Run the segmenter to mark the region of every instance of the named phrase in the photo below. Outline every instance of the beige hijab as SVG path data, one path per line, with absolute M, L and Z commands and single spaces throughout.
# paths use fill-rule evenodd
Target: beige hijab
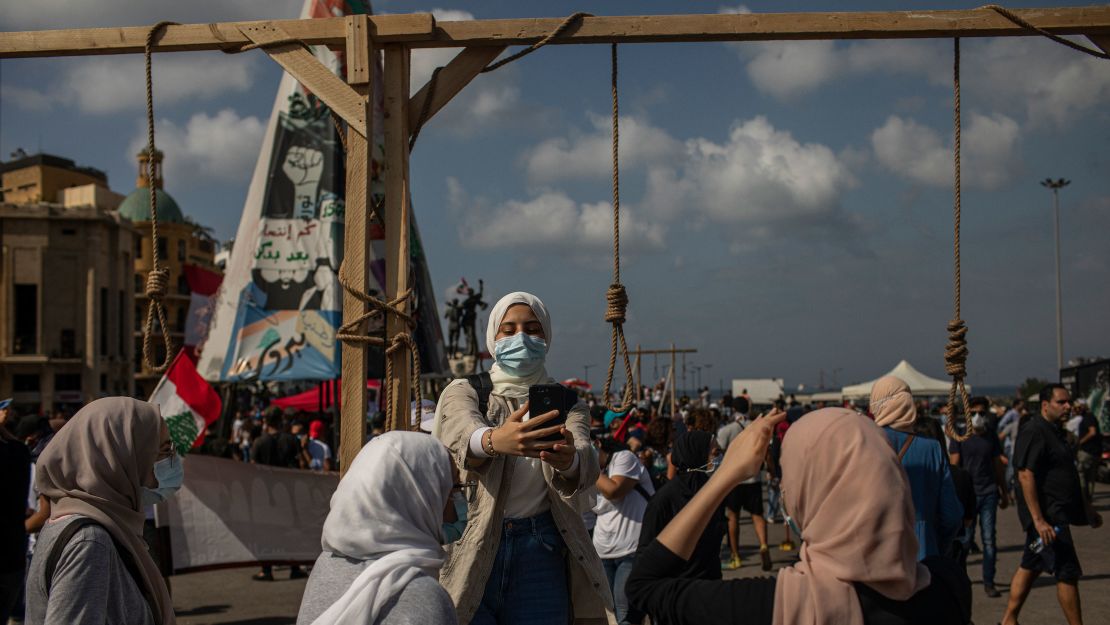
M 890 599 L 906 600 L 930 583 L 929 571 L 917 562 L 918 547 L 914 527 L 915 516 L 907 478 L 883 432 L 864 416 L 843 408 L 828 408 L 809 413 L 790 427 L 784 439 L 782 455 L 782 495 L 787 512 L 798 522 L 803 538 L 799 563 L 781 570 L 777 578 L 773 621 L 775 625 L 863 625 L 864 619 L 853 583 L 864 583 Z
M 875 423 L 883 427 L 888 427 L 905 432 L 911 432 L 917 415 L 911 391 L 905 382 L 894 376 L 887 375 L 876 381 L 872 388 L 869 409 L 875 419 Z
M 58 432 L 37 461 L 36 486 L 51 501 L 51 520 L 73 513 L 89 517 L 104 527 L 130 554 L 139 567 L 145 586 L 144 593 L 156 604 L 150 606 L 155 622 L 162 625 L 172 625 L 175 621 L 169 593 L 156 565 L 150 556 L 142 536 L 145 515 L 140 508 L 142 480 L 151 471 L 158 452 L 162 419 L 156 405 L 126 397 L 110 397 L 97 400 L 85 406 Z
M 497 330 L 510 307 L 517 304 L 523 304 L 530 307 L 540 323 L 545 333 L 545 340 L 549 350 L 552 342 L 553 334 L 550 316 L 544 304 L 538 297 L 526 292 L 513 292 L 504 296 L 493 306 L 487 323 L 486 340 L 487 352 L 494 356 Z M 509 374 L 495 361 L 490 370 L 491 380 L 494 387 L 493 392 L 506 397 L 527 398 L 529 386 L 550 381 L 550 377 L 543 367 L 531 375 L 523 378 Z

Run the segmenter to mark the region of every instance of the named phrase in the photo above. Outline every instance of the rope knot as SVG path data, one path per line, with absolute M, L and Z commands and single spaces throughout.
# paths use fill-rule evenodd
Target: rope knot
M 949 321 L 947 326 L 949 337 L 945 350 L 945 369 L 950 376 L 962 380 L 966 375 L 966 363 L 968 352 L 966 337 L 968 330 L 964 321 L 958 317 Z
M 616 323 L 621 324 L 625 322 L 628 301 L 628 297 L 625 289 L 623 285 L 619 283 L 615 283 L 610 285 L 606 293 L 607 307 L 604 320 L 608 323 Z
M 148 273 L 145 293 L 148 298 L 154 301 L 162 301 L 167 293 L 169 278 L 169 271 L 161 266 L 153 269 Z

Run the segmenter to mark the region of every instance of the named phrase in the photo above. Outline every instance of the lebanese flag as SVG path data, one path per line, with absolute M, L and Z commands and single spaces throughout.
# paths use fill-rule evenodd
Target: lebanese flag
M 218 418 L 222 409 L 222 403 L 218 394 L 198 373 L 192 360 L 181 349 L 154 390 L 149 401 L 159 406 L 162 417 L 166 420 L 174 446 L 180 455 L 185 455 L 189 449 L 199 446 L 203 441 L 203 436 L 206 426 Z

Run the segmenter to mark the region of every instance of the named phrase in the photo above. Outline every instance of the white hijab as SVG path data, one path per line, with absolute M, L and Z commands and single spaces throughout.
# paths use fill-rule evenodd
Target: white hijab
M 322 548 L 328 552 L 354 559 L 371 561 L 335 603 L 314 621 L 313 625 L 367 624 L 376 622 L 383 607 L 421 572 L 436 580 L 445 558 L 440 542 L 442 515 L 453 484 L 450 457 L 442 443 L 427 434 L 395 431 L 374 438 L 359 453 L 331 499 L 331 508 L 323 527 Z
M 530 307 L 543 328 L 547 345 L 549 351 L 553 337 L 550 316 L 544 304 L 538 297 L 526 292 L 513 292 L 504 296 L 494 305 L 489 317 L 486 334 L 486 346 L 489 354 L 495 355 L 495 339 L 499 325 L 510 307 L 517 304 L 524 304 Z M 522 398 L 528 396 L 528 388 L 532 385 L 546 382 L 551 378 L 543 367 L 530 376 L 524 377 L 513 376 L 505 372 L 496 361 L 489 371 L 494 387 L 493 392 L 507 397 Z

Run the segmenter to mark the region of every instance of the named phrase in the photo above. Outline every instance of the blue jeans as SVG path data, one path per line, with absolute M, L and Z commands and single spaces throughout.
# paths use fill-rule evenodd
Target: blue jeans
M 976 495 L 977 513 L 982 541 L 982 576 L 984 585 L 994 585 L 996 565 L 996 518 L 999 501 L 999 497 L 996 492 L 986 496 Z M 975 527 L 974 523 L 964 531 L 963 544 L 968 548 L 974 539 Z
M 565 544 L 550 512 L 528 518 L 504 520 L 499 547 L 487 582 L 482 600 L 471 621 L 471 625 L 568 625 L 570 616 L 570 601 L 565 558 Z
M 776 522 L 782 519 L 781 508 L 781 492 L 779 487 L 774 485 L 768 485 L 768 490 L 767 513 L 765 518 L 773 522 Z
M 629 610 L 629 606 L 625 590 L 627 580 L 632 570 L 635 554 L 611 559 L 602 558 L 602 563 L 615 601 L 615 616 L 619 623 L 624 624 Z

